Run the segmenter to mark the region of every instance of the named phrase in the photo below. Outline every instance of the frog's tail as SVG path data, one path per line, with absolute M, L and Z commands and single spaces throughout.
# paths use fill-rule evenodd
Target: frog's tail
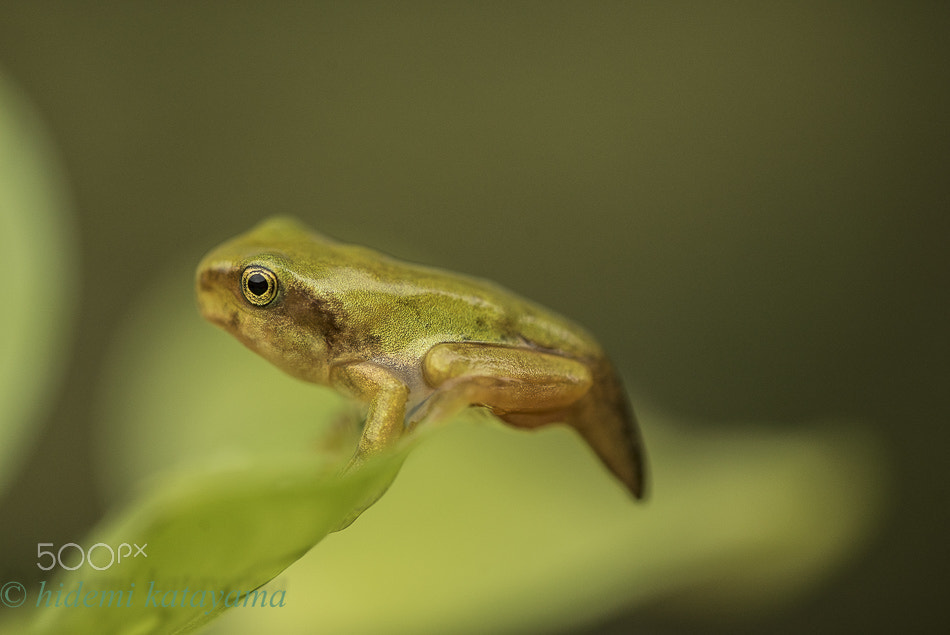
M 590 390 L 577 406 L 574 414 L 567 423 L 577 430 L 606 466 L 628 489 L 638 500 L 645 495 L 645 456 L 639 428 L 627 395 L 618 374 L 610 362 L 605 359 L 593 369 L 593 382 Z

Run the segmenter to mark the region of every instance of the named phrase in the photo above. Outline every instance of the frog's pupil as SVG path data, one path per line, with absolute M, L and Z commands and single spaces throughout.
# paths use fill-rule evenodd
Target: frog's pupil
M 268 281 L 261 273 L 255 273 L 247 278 L 247 288 L 253 293 L 258 296 L 264 295 L 267 291 L 269 287 Z

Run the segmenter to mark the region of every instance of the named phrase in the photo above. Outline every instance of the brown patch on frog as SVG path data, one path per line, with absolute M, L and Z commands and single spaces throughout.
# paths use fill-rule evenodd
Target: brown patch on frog
M 288 290 L 284 299 L 284 306 L 287 313 L 293 318 L 294 322 L 325 341 L 328 359 L 340 358 L 350 352 L 357 351 L 362 355 L 376 350 L 379 346 L 379 338 L 368 334 L 360 334 L 346 328 L 347 322 L 342 303 L 334 298 L 322 297 L 314 297 L 308 294 L 301 294 Z
M 342 304 L 337 300 L 318 298 L 310 298 L 307 313 L 311 316 L 310 327 L 323 336 L 326 341 L 328 352 L 331 356 L 337 351 L 345 337 L 346 331 L 341 318 Z

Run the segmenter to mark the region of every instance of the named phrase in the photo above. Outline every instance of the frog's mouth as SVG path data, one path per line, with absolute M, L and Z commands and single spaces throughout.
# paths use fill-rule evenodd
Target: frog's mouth
M 239 326 L 240 324 L 238 313 L 234 311 L 227 315 L 216 313 L 202 313 L 206 320 L 213 324 L 239 336 L 240 332 Z
M 198 307 L 200 313 L 205 320 L 216 326 L 224 329 L 237 336 L 241 334 L 241 322 L 239 311 L 233 308 L 225 306 L 217 306 L 212 302 L 207 300 L 203 301 L 201 296 L 199 296 Z

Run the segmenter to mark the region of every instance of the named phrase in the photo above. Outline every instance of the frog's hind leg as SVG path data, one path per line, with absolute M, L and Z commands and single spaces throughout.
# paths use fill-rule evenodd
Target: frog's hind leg
M 424 415 L 424 419 L 439 419 L 466 405 L 481 405 L 489 407 L 494 413 L 558 411 L 573 405 L 587 393 L 591 384 L 591 376 L 585 365 L 575 360 L 558 355 L 526 348 L 474 342 L 436 344 L 423 359 L 424 376 L 428 384 L 438 390 Z
M 635 420 L 618 376 L 607 360 L 600 360 L 591 367 L 572 359 L 531 349 L 478 343 L 445 343 L 433 347 L 425 358 L 423 366 L 427 382 L 438 389 L 437 400 L 425 416 L 436 420 L 467 405 L 485 405 L 505 422 L 518 427 L 532 428 L 561 421 L 576 429 L 608 468 L 638 499 L 642 496 L 644 475 L 642 445 Z

